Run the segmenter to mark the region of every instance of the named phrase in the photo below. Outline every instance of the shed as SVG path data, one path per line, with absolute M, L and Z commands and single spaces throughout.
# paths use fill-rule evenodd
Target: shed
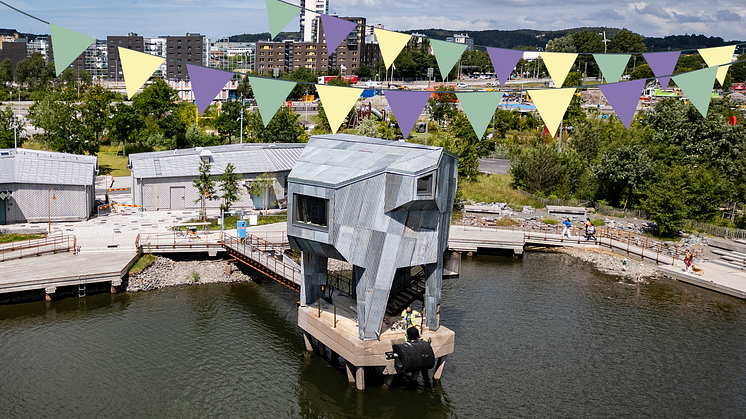
M 210 174 L 216 182 L 229 163 L 233 164 L 235 173 L 242 179 L 240 199 L 233 207 L 256 208 L 261 205 L 261 199 L 253 199 L 248 193 L 247 187 L 253 179 L 265 173 L 271 174 L 275 179 L 275 194 L 271 197 L 270 207 L 276 207 L 278 200 L 285 196 L 286 178 L 306 144 L 266 143 L 247 143 L 229 145 L 133 154 L 129 156 L 128 168 L 132 171 L 132 201 L 147 210 L 172 209 L 195 209 L 200 208 L 198 192 L 192 181 L 199 177 L 199 168 L 202 161 L 208 161 L 211 165 Z M 216 208 L 220 206 L 220 201 L 207 201 L 208 208 Z
M 439 326 L 439 310 L 444 251 L 446 250 L 450 221 L 457 184 L 457 157 L 437 147 L 341 134 L 313 136 L 288 177 L 288 238 L 292 247 L 302 251 L 303 281 L 301 285 L 301 305 L 313 304 L 321 295 L 320 286 L 326 284 L 328 257 L 352 263 L 360 340 L 374 340 L 380 332 L 393 285 L 398 290 L 407 288 L 408 276 L 398 276 L 396 271 L 416 266 L 423 266 L 427 288 L 424 294 L 425 320 L 428 329 L 437 330 Z
M 55 221 L 73 221 L 87 219 L 95 207 L 95 177 L 99 171 L 97 157 L 26 149 L 0 149 L 0 224 Z

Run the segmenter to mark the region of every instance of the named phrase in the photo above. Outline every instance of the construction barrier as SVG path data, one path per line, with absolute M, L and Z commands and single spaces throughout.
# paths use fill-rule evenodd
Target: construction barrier
M 126 188 L 119 188 L 107 189 L 108 192 L 115 191 L 128 191 L 131 189 L 128 187 Z
M 111 203 L 109 204 L 98 206 L 98 208 L 99 210 L 108 208 L 113 206 L 117 204 L 115 203 Z
M 140 208 L 143 206 L 139 205 L 134 205 L 122 204 L 118 204 L 119 207 L 129 207 Z

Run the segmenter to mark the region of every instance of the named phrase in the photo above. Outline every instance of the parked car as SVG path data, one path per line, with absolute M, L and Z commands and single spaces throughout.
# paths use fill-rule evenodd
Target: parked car
M 367 89 L 368 88 L 378 88 L 382 87 L 382 83 L 378 81 L 367 81 L 365 85 Z
M 466 83 L 460 82 L 456 84 L 456 88 L 466 88 L 469 86 Z

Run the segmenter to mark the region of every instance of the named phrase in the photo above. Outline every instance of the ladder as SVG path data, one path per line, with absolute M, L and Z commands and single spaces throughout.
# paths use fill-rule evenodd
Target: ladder
M 86 297 L 86 284 L 81 281 L 86 277 L 82 275 L 79 278 L 78 293 L 78 297 L 81 298 Z

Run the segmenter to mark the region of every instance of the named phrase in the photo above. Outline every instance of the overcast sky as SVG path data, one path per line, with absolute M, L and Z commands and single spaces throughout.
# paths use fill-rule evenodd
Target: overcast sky
M 626 28 L 646 36 L 680 35 L 693 33 L 721 37 L 727 40 L 746 40 L 746 8 L 744 0 L 654 0 L 647 2 L 629 2 L 625 0 L 574 0 L 571 6 L 555 0 L 330 0 L 330 12 L 345 16 L 363 16 L 369 24 L 380 23 L 390 30 L 439 28 L 457 30 L 474 30 L 497 29 L 502 30 L 525 29 L 553 30 L 585 26 L 601 26 Z M 132 31 L 144 36 L 180 35 L 190 31 L 214 38 L 237 34 L 267 32 L 269 28 L 265 0 L 4 0 L 3 1 L 51 23 L 102 39 L 109 35 L 125 35 Z M 48 33 L 48 26 L 0 5 L 0 28 L 12 28 L 23 32 Z M 286 30 L 298 31 L 298 18 L 287 25 Z M 300 0 L 289 0 L 296 5 Z

